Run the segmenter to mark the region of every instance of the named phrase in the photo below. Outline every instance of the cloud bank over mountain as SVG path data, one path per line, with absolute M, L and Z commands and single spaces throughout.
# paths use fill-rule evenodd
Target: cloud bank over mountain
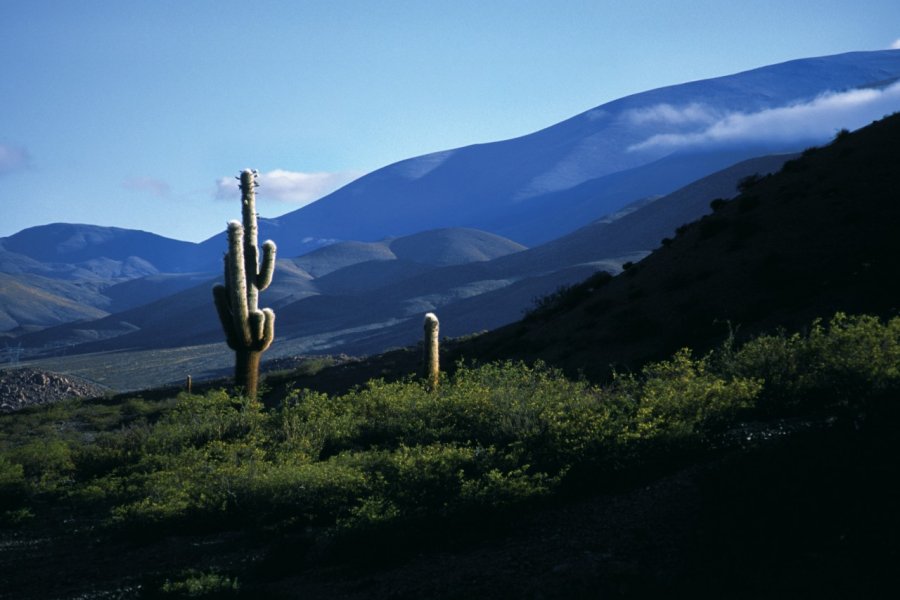
M 699 132 L 657 134 L 627 148 L 630 152 L 653 150 L 707 149 L 748 143 L 779 142 L 823 142 L 843 128 L 856 129 L 882 117 L 900 110 L 900 83 L 895 83 L 885 88 L 856 89 L 844 92 L 827 92 L 808 102 L 767 109 L 752 113 L 736 112 L 718 116 L 712 108 L 696 104 L 679 107 L 664 104 L 632 111 L 624 117 L 638 123 L 655 122 L 669 124 L 699 123 L 706 126 Z
M 697 102 L 693 102 L 682 107 L 677 107 L 667 103 L 663 103 L 652 106 L 625 110 L 619 118 L 633 125 L 650 125 L 654 124 L 677 125 L 701 123 L 699 124 L 711 123 L 721 118 L 722 111 Z

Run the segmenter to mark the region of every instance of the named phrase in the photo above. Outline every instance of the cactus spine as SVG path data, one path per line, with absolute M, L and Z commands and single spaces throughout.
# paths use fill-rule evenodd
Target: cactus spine
M 242 199 L 242 222 L 232 221 L 228 223 L 228 251 L 224 256 L 225 284 L 213 287 L 214 302 L 229 346 L 235 353 L 235 385 L 243 389 L 248 397 L 255 398 L 257 394 L 259 366 L 261 354 L 270 346 L 274 338 L 274 313 L 270 308 L 258 309 L 258 294 L 270 285 L 274 271 L 276 250 L 275 242 L 267 241 L 262 245 L 262 259 L 260 263 L 257 241 L 258 230 L 255 203 L 256 171 L 244 170 L 239 176 Z
M 437 390 L 440 376 L 439 355 L 439 322 L 437 316 L 433 313 L 426 313 L 424 320 L 424 366 L 426 383 L 431 391 Z

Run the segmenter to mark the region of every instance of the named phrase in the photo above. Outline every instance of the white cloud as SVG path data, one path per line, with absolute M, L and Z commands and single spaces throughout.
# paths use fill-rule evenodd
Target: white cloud
M 820 143 L 830 138 L 840 129 L 856 129 L 884 116 L 900 110 L 900 82 L 883 89 L 859 89 L 846 92 L 824 94 L 809 102 L 769 109 L 754 113 L 731 113 L 698 131 L 687 133 L 658 134 L 630 147 L 628 151 L 653 150 L 671 150 L 688 147 L 730 145 L 737 143 L 798 142 Z
M 890 45 L 890 49 L 900 49 L 900 38 L 898 38 Z
M 31 162 L 30 156 L 27 150 L 23 147 L 4 144 L 0 144 L 0 175 L 27 168 Z
M 363 174 L 355 171 L 307 173 L 277 169 L 259 174 L 257 180 L 259 184 L 257 191 L 259 197 L 302 205 L 308 204 L 347 184 Z M 231 199 L 235 197 L 238 184 L 233 177 L 224 177 L 217 181 L 216 197 L 222 199 Z
M 712 123 L 722 116 L 708 107 L 699 103 L 693 103 L 681 107 L 677 107 L 667 103 L 661 103 L 654 106 L 625 110 L 620 117 L 635 125 L 660 124 L 678 125 L 696 123 Z
M 122 184 L 125 189 L 136 191 L 146 192 L 161 197 L 165 197 L 169 195 L 171 191 L 170 185 L 166 182 L 162 180 L 149 177 L 127 177 Z

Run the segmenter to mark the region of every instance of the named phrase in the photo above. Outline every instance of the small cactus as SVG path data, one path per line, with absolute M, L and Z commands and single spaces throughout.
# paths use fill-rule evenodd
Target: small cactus
M 439 352 L 439 322 L 437 316 L 433 313 L 427 313 L 424 318 L 424 367 L 426 383 L 432 391 L 437 390 L 440 377 Z
M 226 337 L 227 344 L 236 353 L 235 385 L 243 389 L 248 397 L 255 398 L 257 394 L 259 365 L 262 352 L 268 349 L 274 339 L 274 313 L 270 308 L 258 309 L 258 294 L 270 285 L 274 271 L 276 251 L 275 243 L 267 240 L 262 247 L 262 260 L 260 264 L 257 243 L 257 218 L 255 206 L 256 171 L 244 170 L 239 177 L 242 196 L 242 222 L 232 221 L 228 224 L 228 251 L 224 256 L 225 284 L 213 287 L 214 302 Z

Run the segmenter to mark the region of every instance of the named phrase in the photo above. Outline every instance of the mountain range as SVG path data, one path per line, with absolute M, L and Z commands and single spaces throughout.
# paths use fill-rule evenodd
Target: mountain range
M 412 158 L 376 171 L 310 205 L 276 219 L 260 219 L 261 236 L 277 240 L 280 256 L 273 285 L 260 300 L 278 311 L 278 341 L 271 356 L 319 352 L 370 353 L 417 340 L 423 312 L 439 311 L 444 335 L 457 336 L 514 322 L 539 298 L 601 270 L 618 274 L 623 264 L 636 262 L 675 236 L 680 226 L 710 212 L 710 201 L 734 197 L 740 181 L 774 172 L 810 145 L 825 142 L 819 130 L 782 135 L 759 126 L 749 135 L 715 137 L 714 133 L 744 121 L 818 110 L 838 95 L 866 89 L 888 103 L 900 74 L 900 51 L 880 51 L 799 60 L 714 79 L 658 89 L 611 102 L 524 137 Z M 208 290 L 218 278 L 224 242 L 220 235 L 195 245 L 144 232 L 75 224 L 55 224 L 30 228 L 0 241 L 0 333 L 35 356 L 62 347 L 77 353 L 219 344 L 221 337 Z

